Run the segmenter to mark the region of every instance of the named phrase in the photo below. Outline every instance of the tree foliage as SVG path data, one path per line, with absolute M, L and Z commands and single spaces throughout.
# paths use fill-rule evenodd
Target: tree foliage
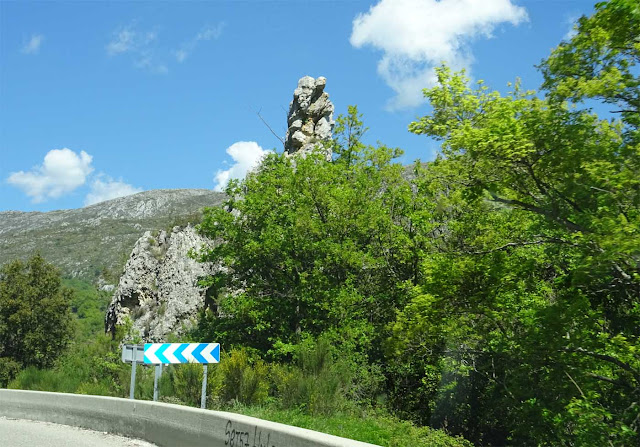
M 214 318 L 215 331 L 227 340 L 252 346 L 265 352 L 287 352 L 287 346 L 300 342 L 305 336 L 317 336 L 326 331 L 338 331 L 350 326 L 346 331 L 356 343 L 369 343 L 374 335 L 371 329 L 393 319 L 402 284 L 413 276 L 411 255 L 402 239 L 406 236 L 397 221 L 411 191 L 402 176 L 402 167 L 390 162 L 399 152 L 386 147 L 368 147 L 351 138 L 364 132 L 356 110 L 352 108 L 348 117 L 340 118 L 339 123 L 351 136 L 336 154 L 335 162 L 323 161 L 322 149 L 294 160 L 275 153 L 267 157 L 259 168 L 241 183 L 231 182 L 226 191 L 229 197 L 224 209 L 208 209 L 199 230 L 220 243 L 202 256 L 204 260 L 222 260 L 226 268 L 207 282 L 216 289 L 223 318 Z
M 354 366 L 383 373 L 384 383 L 366 389 L 368 403 L 384 401 L 394 412 L 407 419 L 460 434 L 480 445 L 631 445 L 638 442 L 640 426 L 640 150 L 638 137 L 640 8 L 635 0 L 615 0 L 597 5 L 593 16 L 580 18 L 574 38 L 561 44 L 540 67 L 545 79 L 541 93 L 524 90 L 517 81 L 505 95 L 441 66 L 436 87 L 424 90 L 432 110 L 408 126 L 410 131 L 441 141 L 441 151 L 433 162 L 415 165 L 411 172 L 393 162 L 398 150 L 364 145 L 365 128 L 355 107 L 337 121 L 331 163 L 320 153 L 292 159 L 274 153 L 244 181 L 229 184 L 227 208 L 207 211 L 200 230 L 217 241 L 216 247 L 202 254 L 202 260 L 222 262 L 223 270 L 205 282 L 214 290 L 218 311 L 203 318 L 198 336 L 250 347 L 272 358 L 289 360 L 308 340 L 330 340 Z M 612 113 L 603 120 L 588 105 Z M 355 380 L 375 382 L 373 373 Z
M 18 260 L 0 267 L 0 356 L 12 360 L 22 366 L 50 367 L 65 350 L 73 334 L 73 322 L 70 309 L 72 291 L 61 286 L 60 274 L 53 265 L 49 264 L 39 255 L 35 255 L 25 263 Z
M 640 356 L 638 350 L 640 331 L 640 156 L 637 143 L 638 83 L 632 68 L 637 61 L 637 31 L 637 2 L 615 1 L 598 5 L 595 16 L 580 19 L 576 37 L 560 46 L 543 65 L 548 95 L 544 98 L 515 86 L 506 97 L 480 83 L 473 89 L 464 74 L 438 69 L 439 86 L 424 91 L 434 111 L 410 125 L 410 131 L 442 140 L 442 153 L 420 179 L 420 187 L 445 213 L 431 216 L 443 228 L 443 239 L 433 241 L 433 254 L 425 259 L 425 281 L 394 324 L 393 346 L 402 366 L 413 365 L 397 378 L 424 387 L 430 412 L 418 412 L 420 400 L 408 392 L 406 406 L 431 423 L 443 424 L 481 443 L 494 444 L 591 445 L 628 445 L 639 438 Z M 589 109 L 573 107 L 566 100 L 579 101 L 589 98 L 626 107 L 619 120 L 602 120 Z

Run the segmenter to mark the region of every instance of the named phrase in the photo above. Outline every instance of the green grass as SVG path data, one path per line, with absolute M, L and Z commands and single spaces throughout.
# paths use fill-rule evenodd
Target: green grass
M 360 415 L 353 415 L 347 414 L 327 416 L 311 415 L 305 414 L 298 410 L 282 410 L 269 406 L 254 407 L 236 406 L 226 410 L 254 417 L 344 437 L 360 441 L 388 447 L 422 446 L 427 447 L 473 447 L 470 442 L 458 437 L 453 437 L 440 430 L 433 429 L 426 427 L 418 427 L 407 421 L 402 421 L 388 415 L 371 413 L 364 413 Z

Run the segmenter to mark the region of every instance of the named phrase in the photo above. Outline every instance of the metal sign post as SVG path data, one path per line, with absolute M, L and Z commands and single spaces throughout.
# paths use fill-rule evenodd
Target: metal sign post
M 154 393 L 153 400 L 156 401 L 158 400 L 158 383 L 160 376 L 161 378 L 162 370 L 162 364 L 158 364 L 155 369 L 154 384 Z
M 164 363 L 169 363 L 173 364 L 182 363 L 199 363 L 203 364 L 203 376 L 201 402 L 201 408 L 206 408 L 206 388 L 208 371 L 207 367 L 209 363 L 219 363 L 220 353 L 220 345 L 217 343 L 148 343 L 144 345 L 144 363 L 160 365 Z M 158 374 L 156 372 L 156 380 L 154 383 L 154 401 L 156 398 L 157 378 Z
M 135 359 L 135 357 L 132 362 L 130 389 L 129 399 L 134 399 L 135 384 L 136 370 L 137 363 Z
M 122 361 L 126 363 L 132 363 L 131 377 L 129 398 L 134 399 L 136 368 L 138 362 L 144 362 L 144 346 L 138 345 L 124 344 L 122 352 Z
M 202 385 L 201 404 L 201 408 L 205 410 L 206 402 L 206 388 L 207 380 L 208 364 L 203 364 L 203 380 Z

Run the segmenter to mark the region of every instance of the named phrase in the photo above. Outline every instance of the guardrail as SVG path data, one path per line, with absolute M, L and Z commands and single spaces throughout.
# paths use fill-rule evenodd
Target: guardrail
M 171 404 L 109 397 L 33 391 L 0 389 L 0 416 L 12 418 L 51 422 L 111 433 L 144 440 L 161 446 L 254 447 L 364 447 L 373 445 L 313 431 L 232 413 L 199 409 Z

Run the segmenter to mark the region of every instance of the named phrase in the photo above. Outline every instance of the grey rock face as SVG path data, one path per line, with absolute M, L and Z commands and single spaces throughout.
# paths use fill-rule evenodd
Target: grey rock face
M 307 152 L 316 147 L 319 142 L 331 139 L 334 122 L 333 117 L 334 107 L 324 89 L 326 85 L 326 78 L 322 77 L 315 79 L 309 76 L 305 76 L 299 80 L 298 85 L 294 92 L 294 98 L 290 104 L 288 116 L 288 128 L 285 140 L 285 153 L 289 155 Z M 327 159 L 331 160 L 331 151 L 327 148 Z
M 206 289 L 198 286 L 197 282 L 200 277 L 214 273 L 216 267 L 212 264 L 200 263 L 188 256 L 189 251 L 193 249 L 198 250 L 204 245 L 208 245 L 210 241 L 197 234 L 193 227 L 189 226 L 184 228 L 174 227 L 170 234 L 162 231 L 155 235 L 148 231 L 137 241 L 124 270 L 107 311 L 105 322 L 105 331 L 114 333 L 116 326 L 126 323 L 127 318 L 132 319 L 134 331 L 140 334 L 144 341 L 165 341 L 167 334 L 172 333 L 178 335 L 189 328 L 205 304 Z

